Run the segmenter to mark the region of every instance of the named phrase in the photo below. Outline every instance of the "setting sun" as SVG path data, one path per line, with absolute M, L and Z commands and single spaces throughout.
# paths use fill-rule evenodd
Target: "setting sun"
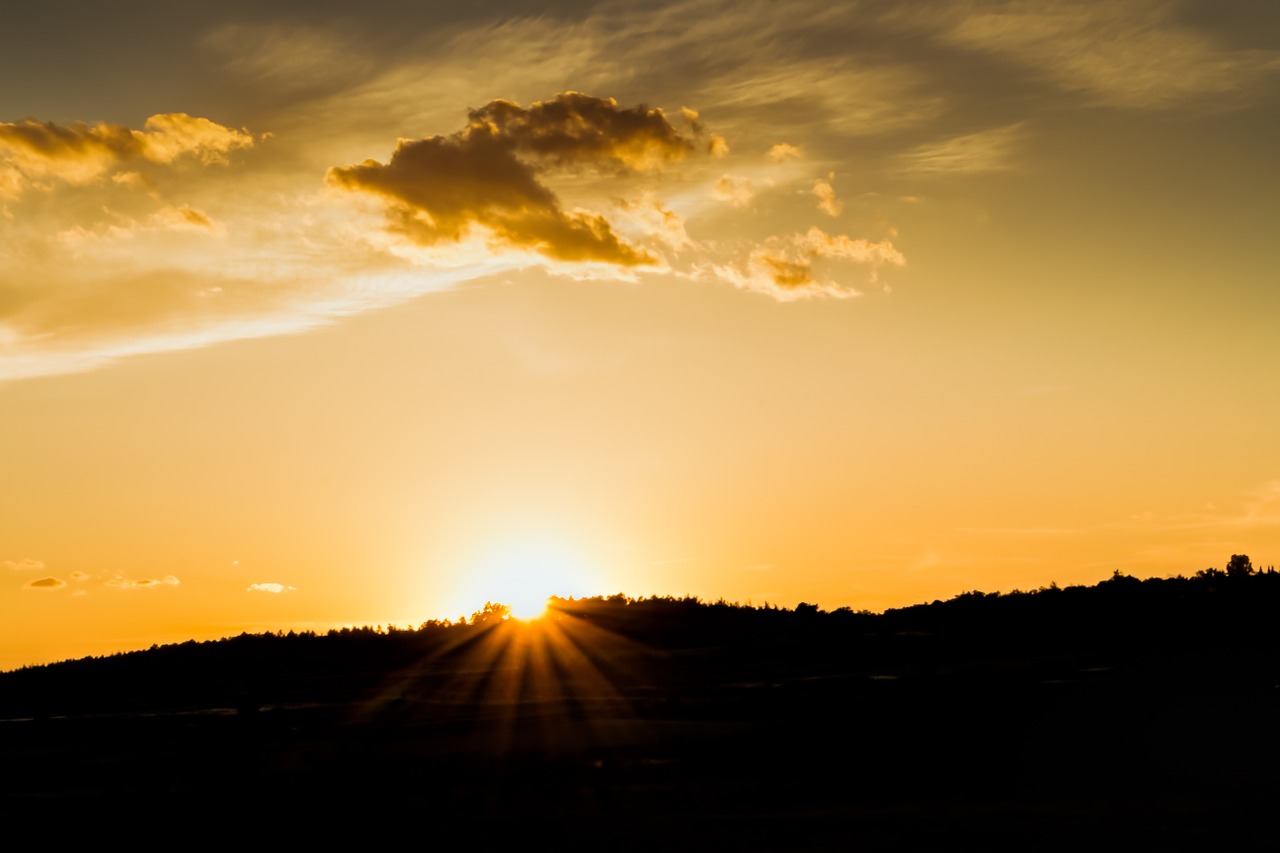
M 509 604 L 511 617 L 521 621 L 532 621 L 540 618 L 546 613 L 549 597 L 539 597 L 534 593 L 530 593 L 528 597 L 513 598 Z
M 455 597 L 459 611 L 471 612 L 480 608 L 486 601 L 507 605 L 511 617 L 523 621 L 530 621 L 541 617 L 546 611 L 549 598 L 554 595 L 565 597 L 584 594 L 586 575 L 580 559 L 567 550 L 544 543 L 522 543 L 509 545 L 483 561 L 479 569 L 458 586 Z

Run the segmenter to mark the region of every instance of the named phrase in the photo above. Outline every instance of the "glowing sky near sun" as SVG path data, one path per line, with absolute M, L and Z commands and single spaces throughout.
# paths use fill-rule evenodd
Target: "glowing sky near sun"
M 875 609 L 980 590 L 1098 581 L 1117 568 L 1140 575 L 1188 573 L 1244 552 L 1266 566 L 1280 546 L 1280 334 L 1280 10 L 1264 3 L 746 2 L 482 4 L 443 13 L 429 4 L 229 3 L 179 9 L 151 2 L 9 10 L 0 117 L 0 667 L 250 630 L 417 622 L 471 612 L 506 595 L 667 594 Z

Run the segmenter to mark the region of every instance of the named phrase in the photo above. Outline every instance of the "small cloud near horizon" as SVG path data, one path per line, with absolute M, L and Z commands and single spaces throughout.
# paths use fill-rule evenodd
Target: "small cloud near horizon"
M 61 588 L 66 586 L 66 582 L 58 578 L 50 576 L 30 581 L 26 586 L 27 589 L 45 590 L 52 590 Z
M 122 589 L 155 588 L 162 586 L 175 586 L 180 584 L 180 580 L 172 574 L 157 578 L 129 579 L 119 574 L 104 582 L 106 586 Z
M 245 589 L 249 592 L 261 592 L 273 594 L 280 594 L 291 591 L 295 591 L 298 587 L 274 582 L 264 582 L 262 583 L 253 583 Z

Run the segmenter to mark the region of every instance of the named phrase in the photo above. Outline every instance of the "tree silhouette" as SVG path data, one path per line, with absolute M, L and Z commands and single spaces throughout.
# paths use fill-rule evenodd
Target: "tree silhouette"
M 1254 574 L 1254 570 L 1250 558 L 1246 555 L 1241 554 L 1239 555 L 1232 555 L 1226 567 L 1226 573 L 1229 578 L 1244 577 Z
M 510 618 L 510 607 L 505 604 L 487 601 L 482 609 L 472 614 L 471 621 L 472 625 L 494 624 L 502 622 Z

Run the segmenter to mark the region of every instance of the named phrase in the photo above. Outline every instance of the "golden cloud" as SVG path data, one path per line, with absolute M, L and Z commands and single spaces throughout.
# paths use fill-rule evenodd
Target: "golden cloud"
M 169 163 L 180 157 L 189 155 L 206 164 L 226 162 L 230 150 L 253 147 L 253 138 L 247 131 L 228 128 L 202 117 L 193 117 L 184 113 L 156 114 L 146 120 L 144 132 L 132 131 L 133 135 L 141 141 L 144 156 L 152 162 Z
M 767 155 L 770 160 L 776 163 L 781 163 L 791 159 L 797 159 L 801 157 L 801 153 L 798 148 L 788 143 L 777 143 L 769 148 Z
M 714 192 L 717 198 L 728 202 L 736 207 L 746 207 L 754 197 L 756 192 L 753 182 L 748 179 L 735 177 L 727 174 L 717 180 L 714 186 Z
M 826 180 L 822 179 L 815 180 L 812 190 L 813 194 L 818 198 L 818 208 L 833 217 L 839 216 L 843 208 L 843 204 L 837 199 L 834 188 L 829 181 L 835 177 L 833 172 Z
M 165 207 L 153 214 L 151 220 L 156 226 L 178 230 L 215 230 L 215 223 L 204 211 L 185 205 Z
M 246 591 L 253 592 L 262 592 L 274 594 L 280 594 L 296 590 L 296 587 L 276 582 L 251 583 L 246 589 Z
M 119 165 L 138 160 L 167 164 L 188 155 L 205 164 L 224 162 L 229 151 L 253 146 L 252 136 L 246 131 L 227 128 L 208 119 L 180 113 L 151 115 L 141 131 L 110 123 L 61 125 L 29 119 L 14 123 L 0 123 L 0 191 L 14 197 L 26 185 L 46 177 L 55 177 L 72 184 L 88 183 Z
M 376 194 L 386 200 L 391 229 L 421 245 L 462 241 L 478 226 L 500 245 L 530 249 L 555 260 L 575 262 L 593 261 L 629 267 L 658 264 L 658 258 L 621 238 L 603 215 L 586 210 L 565 210 L 554 192 L 542 181 L 552 171 L 625 173 L 652 170 L 681 159 L 694 150 L 693 143 L 675 130 L 661 110 L 642 106 L 622 110 L 615 101 L 569 91 L 526 108 L 502 99 L 470 112 L 466 128 L 451 135 L 400 141 L 387 164 L 368 159 L 363 164 L 329 169 L 328 181 L 339 188 Z
M 705 267 L 701 270 L 743 289 L 766 294 L 783 301 L 821 297 L 846 298 L 861 295 L 854 286 L 831 279 L 817 269 L 816 264 L 821 259 L 836 260 L 871 265 L 870 282 L 878 281 L 878 268 L 884 265 L 903 266 L 906 258 L 887 240 L 873 242 L 841 235 L 831 235 L 816 227 L 810 227 L 808 231 L 783 238 L 774 236 L 752 249 L 744 264 Z
M 162 586 L 175 586 L 180 584 L 179 579 L 171 574 L 158 578 L 129 579 L 119 575 L 105 581 L 105 585 L 121 589 L 156 588 Z

